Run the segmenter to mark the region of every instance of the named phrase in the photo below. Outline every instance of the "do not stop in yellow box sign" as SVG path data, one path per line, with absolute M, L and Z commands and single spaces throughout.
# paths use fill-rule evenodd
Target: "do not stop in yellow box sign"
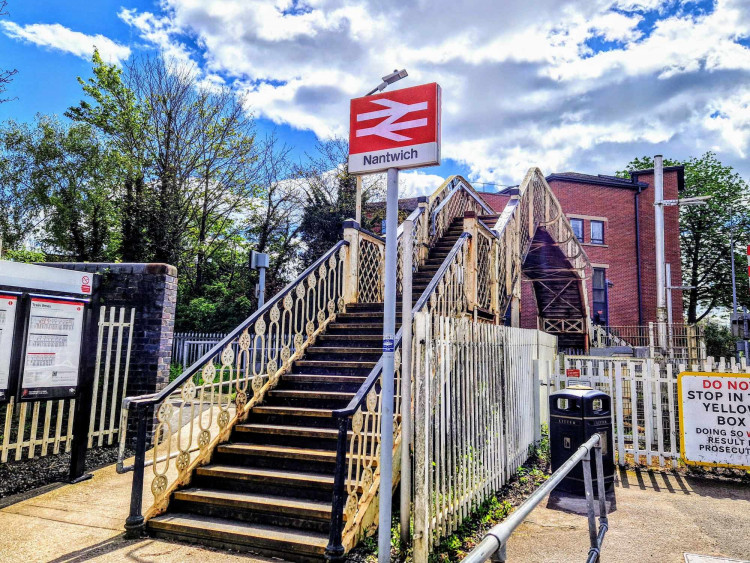
M 678 399 L 682 458 L 686 464 L 744 469 L 750 469 L 750 374 L 695 372 L 681 372 L 678 377 Z

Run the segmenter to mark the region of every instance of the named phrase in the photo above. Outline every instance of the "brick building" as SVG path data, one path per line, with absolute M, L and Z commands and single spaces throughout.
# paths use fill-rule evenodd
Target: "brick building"
M 587 274 L 588 303 L 594 318 L 613 326 L 643 325 L 656 320 L 656 284 L 653 169 L 633 172 L 630 180 L 604 175 L 591 175 L 569 172 L 549 175 L 547 180 L 583 245 L 592 265 Z M 679 228 L 679 212 L 677 206 L 665 207 L 665 259 L 671 264 L 673 285 L 679 285 L 681 280 Z M 677 199 L 678 193 L 684 186 L 684 168 L 679 167 L 664 167 L 664 199 Z M 536 328 L 536 309 L 531 282 L 522 283 L 522 298 L 521 321 L 523 327 Z M 513 187 L 497 194 L 482 194 L 483 198 L 498 212 L 502 211 L 513 192 Z M 675 322 L 683 322 L 683 307 L 680 293 L 675 292 L 673 302 L 673 318 Z

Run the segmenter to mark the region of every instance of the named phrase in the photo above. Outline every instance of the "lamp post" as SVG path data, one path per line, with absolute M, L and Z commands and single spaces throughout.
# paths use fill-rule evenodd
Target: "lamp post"
M 403 69 L 399 71 L 394 69 L 393 73 L 382 77 L 382 81 L 380 85 L 368 92 L 366 96 L 374 95 L 377 92 L 381 92 L 388 86 L 408 76 L 407 70 Z M 356 197 L 355 220 L 361 227 L 362 195 L 362 190 L 363 176 L 359 174 L 356 178 Z

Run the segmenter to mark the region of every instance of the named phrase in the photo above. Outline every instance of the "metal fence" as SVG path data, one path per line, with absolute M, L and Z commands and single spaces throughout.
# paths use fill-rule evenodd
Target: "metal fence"
M 732 358 L 715 360 L 709 356 L 705 361 L 689 364 L 674 362 L 658 362 L 652 359 L 618 358 L 606 358 L 586 356 L 565 356 L 564 369 L 553 376 L 552 386 L 558 390 L 572 384 L 587 384 L 610 395 L 613 399 L 612 419 L 618 464 L 623 465 L 630 462 L 649 467 L 678 467 L 680 454 L 678 411 L 677 376 L 681 371 L 730 372 L 750 372 L 750 368 L 743 360 L 740 364 Z M 570 378 L 565 375 L 568 369 L 580 369 L 580 377 Z
M 414 317 L 417 328 L 415 343 L 415 440 L 414 562 L 427 562 L 428 554 L 440 539 L 452 533 L 478 505 L 503 486 L 527 458 L 530 448 L 539 435 L 538 386 L 533 374 L 538 372 L 538 361 L 553 365 L 556 343 L 556 337 L 534 330 L 518 329 L 420 313 Z
M 95 378 L 89 432 L 88 447 L 114 444 L 120 431 L 120 405 L 126 393 L 135 313 L 135 309 L 107 307 L 102 306 L 99 312 Z M 13 397 L 0 411 L 0 463 L 12 460 L 31 459 L 38 455 L 42 457 L 69 451 L 72 446 L 75 399 L 49 400 L 17 403 Z
M 184 367 L 189 366 L 200 358 L 227 335 L 223 333 L 217 333 L 184 332 L 182 333 L 175 333 L 173 337 L 173 342 L 171 364 L 178 365 Z
M 690 363 L 706 360 L 704 330 L 701 325 L 676 323 L 669 324 L 665 323 L 660 332 L 658 323 L 649 323 L 648 325 L 634 326 L 612 326 L 592 325 L 590 339 L 591 348 L 614 347 L 632 347 L 649 348 L 649 357 L 654 358 L 657 352 L 670 360 Z

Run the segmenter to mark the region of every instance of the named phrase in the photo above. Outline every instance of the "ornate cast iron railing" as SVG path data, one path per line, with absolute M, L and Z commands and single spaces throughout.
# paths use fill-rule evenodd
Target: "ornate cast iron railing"
M 130 412 L 137 421 L 135 464 L 124 468 L 125 431 L 121 433 L 118 472 L 134 470 L 130 513 L 125 528 L 133 535 L 141 532 L 146 519 L 165 510 L 171 493 L 188 479 L 193 469 L 206 462 L 215 445 L 228 439 L 232 428 L 238 421 L 244 419 L 251 408 L 264 400 L 266 394 L 314 339 L 344 308 L 344 267 L 348 252 L 348 242 L 340 241 L 291 283 L 161 391 L 157 394 L 126 398 L 123 402 L 123 429 Z M 145 469 L 150 466 L 153 474 L 150 485 L 154 503 L 144 513 L 142 509 Z M 156 427 L 153 438 L 154 445 L 147 461 L 147 422 L 156 413 Z
M 351 547 L 357 539 L 356 534 L 365 515 L 366 510 L 378 491 L 380 475 L 378 466 L 380 435 L 382 356 L 347 407 L 333 412 L 338 421 L 338 437 L 330 536 L 326 554 L 329 560 L 340 560 L 345 551 L 345 545 Z M 458 316 L 467 311 L 467 302 L 463 284 L 466 264 L 468 243 L 472 235 L 465 232 L 460 237 L 413 308 L 414 313 L 427 310 L 443 316 Z M 400 423 L 401 401 L 401 360 L 402 328 L 395 336 L 394 427 L 394 453 L 400 446 L 401 428 Z
M 468 187 L 462 177 L 456 176 L 447 183 L 446 187 L 432 197 L 430 208 L 430 236 L 427 242 L 430 248 L 443 236 L 455 218 L 462 217 L 466 211 L 472 211 L 479 215 L 493 213 L 492 208 L 485 202 L 469 187 Z

